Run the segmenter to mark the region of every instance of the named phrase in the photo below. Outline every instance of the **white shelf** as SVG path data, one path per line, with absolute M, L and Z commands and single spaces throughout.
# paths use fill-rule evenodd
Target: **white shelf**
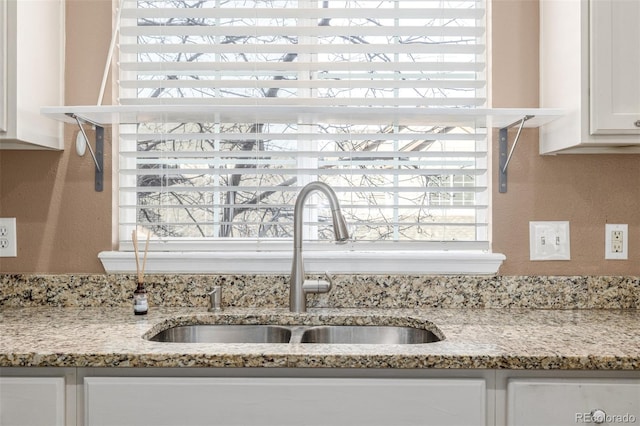
M 269 106 L 259 105 L 250 106 L 228 105 L 191 105 L 148 105 L 72 106 L 42 107 L 41 113 L 50 118 L 69 123 L 78 123 L 82 131 L 81 122 L 90 123 L 101 129 L 114 124 L 215 122 L 232 123 L 289 123 L 295 120 L 300 124 L 326 123 L 331 124 L 387 124 L 425 126 L 456 127 L 500 128 L 500 157 L 499 184 L 500 192 L 507 192 L 507 169 L 511 155 L 518 141 L 522 127 L 537 128 L 562 116 L 564 111 L 557 109 L 523 108 L 480 108 L 476 109 L 393 107 L 352 107 L 288 105 Z M 99 155 L 93 156 L 96 167 L 96 191 L 102 191 L 102 151 L 101 144 L 103 131 L 96 132 L 96 150 Z M 508 156 L 508 128 L 519 126 L 511 151 Z
M 392 121 L 401 125 L 474 126 L 484 128 L 501 128 L 509 126 L 527 116 L 534 116 L 525 123 L 525 127 L 539 127 L 562 116 L 564 111 L 557 109 L 521 108 L 493 108 L 471 109 L 363 107 L 314 107 L 294 105 L 290 106 L 187 105 L 115 105 L 111 106 L 69 106 L 43 107 L 40 113 L 53 119 L 70 123 L 75 123 L 74 115 L 86 122 L 105 127 L 110 125 L 151 122 L 211 122 L 215 121 L 230 122 L 290 122 L 293 116 L 300 123 L 311 123 L 315 122 L 332 123 L 373 124 Z

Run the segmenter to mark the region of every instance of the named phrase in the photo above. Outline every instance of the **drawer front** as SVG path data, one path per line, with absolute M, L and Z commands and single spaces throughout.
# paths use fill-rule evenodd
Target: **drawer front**
M 230 378 L 86 377 L 85 382 L 85 418 L 87 426 L 106 425 L 237 425 L 311 426 L 316 425 L 346 426 L 459 425 L 486 425 L 486 385 L 483 379 L 393 379 L 291 378 Z
M 632 424 L 640 422 L 640 380 L 611 379 L 510 379 L 507 388 L 507 416 L 509 425 L 552 426 L 588 423 L 593 424 Z
M 40 425 L 44 426 L 65 425 L 65 379 L 61 377 L 0 377 L 0 426 L 36 426 Z

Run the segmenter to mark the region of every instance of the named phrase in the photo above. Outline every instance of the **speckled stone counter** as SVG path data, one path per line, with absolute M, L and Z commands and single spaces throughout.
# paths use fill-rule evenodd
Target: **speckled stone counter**
M 209 313 L 204 308 L 154 307 L 147 316 L 134 316 L 130 307 L 45 307 L 5 308 L 0 311 L 0 367 L 39 366 L 46 367 L 209 367 L 376 368 L 451 368 L 601 370 L 640 370 L 640 310 L 553 310 L 509 309 L 454 309 L 432 308 L 410 309 L 335 309 L 313 308 L 306 314 L 291 314 L 285 309 L 261 308 L 230 308 L 220 313 Z M 245 344 L 163 343 L 144 340 L 145 336 L 173 325 L 190 323 L 317 324 L 339 323 L 405 325 L 426 328 L 445 338 L 440 342 L 412 345 Z
M 596 276 L 440 276 L 383 275 L 336 275 L 332 290 L 325 294 L 307 296 L 308 306 L 334 308 L 479 308 L 584 309 L 640 309 L 640 277 Z M 0 276 L 0 307 L 25 307 L 48 306 L 81 307 L 130 306 L 133 291 L 136 285 L 132 275 L 29 275 L 7 274 Z M 145 278 L 151 306 L 204 307 L 208 304 L 207 294 L 215 284 L 223 287 L 222 301 L 225 306 L 243 307 L 278 308 L 288 306 L 288 275 L 152 275 Z
M 368 276 L 338 276 L 330 293 L 308 296 L 309 314 L 295 315 L 288 312 L 288 277 L 244 275 L 163 275 L 146 277 L 151 309 L 148 316 L 134 316 L 132 312 L 132 294 L 135 287 L 134 277 L 125 275 L 25 275 L 0 274 L 0 366 L 120 367 L 263 367 L 416 368 L 564 369 L 573 370 L 640 370 L 640 277 Z M 151 342 L 142 337 L 173 325 L 190 323 L 337 324 L 343 323 L 405 325 L 429 329 L 445 339 L 440 342 L 416 345 L 228 344 L 192 344 Z M 220 314 L 207 313 L 208 293 L 214 285 L 222 286 L 224 311 Z

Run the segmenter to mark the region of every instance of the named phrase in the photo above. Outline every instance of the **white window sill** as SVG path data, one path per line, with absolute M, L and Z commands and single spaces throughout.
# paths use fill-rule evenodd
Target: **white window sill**
M 305 271 L 309 273 L 362 274 L 419 274 L 442 275 L 495 275 L 505 258 L 504 254 L 469 251 L 420 251 L 416 250 L 402 251 L 310 251 L 304 253 Z M 292 253 L 288 251 L 263 252 L 247 251 L 205 252 L 185 251 L 183 252 L 149 252 L 145 272 L 151 274 L 203 274 L 207 273 L 228 274 L 290 274 Z M 134 253 L 111 251 L 98 253 L 106 273 L 135 273 L 136 269 Z

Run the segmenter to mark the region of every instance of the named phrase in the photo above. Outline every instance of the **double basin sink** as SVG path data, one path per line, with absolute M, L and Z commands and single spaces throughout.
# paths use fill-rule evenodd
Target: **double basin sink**
M 329 344 L 420 344 L 436 342 L 442 340 L 431 331 L 419 328 L 399 326 L 335 325 L 265 325 L 243 324 L 196 324 L 175 326 L 159 332 L 149 337 L 148 340 L 159 342 L 192 343 L 270 343 Z

